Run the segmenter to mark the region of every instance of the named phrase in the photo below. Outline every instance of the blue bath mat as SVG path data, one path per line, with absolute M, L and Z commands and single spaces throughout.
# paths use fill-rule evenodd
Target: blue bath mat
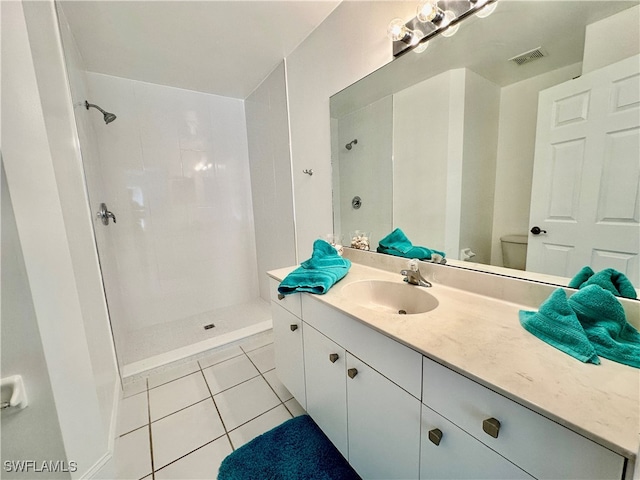
M 226 457 L 219 469 L 218 480 L 355 480 L 360 478 L 320 429 L 307 414 L 291 419 L 247 443 Z

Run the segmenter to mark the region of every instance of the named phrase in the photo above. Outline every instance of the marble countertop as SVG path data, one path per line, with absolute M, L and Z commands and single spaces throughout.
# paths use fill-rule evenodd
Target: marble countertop
M 351 301 L 343 292 L 345 285 L 364 280 L 383 280 L 404 284 L 401 275 L 353 263 L 348 275 L 324 295 L 314 296 L 320 301 L 356 319 L 438 362 L 630 459 L 635 459 L 639 448 L 640 418 L 640 370 L 601 358 L 601 365 L 585 364 L 543 342 L 522 328 L 518 319 L 518 310 L 532 308 L 436 284 L 427 291 L 438 299 L 439 307 L 429 312 L 411 315 L 390 315 L 366 308 Z M 269 276 L 280 281 L 296 267 L 289 267 L 268 272 Z M 406 288 L 424 288 L 407 285 Z

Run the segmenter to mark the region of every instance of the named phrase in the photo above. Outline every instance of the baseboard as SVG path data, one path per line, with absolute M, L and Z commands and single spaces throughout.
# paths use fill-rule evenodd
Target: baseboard
M 122 393 L 121 379 L 117 375 L 114 384 L 114 391 L 111 418 L 109 427 L 108 446 L 107 452 L 80 478 L 87 479 L 112 479 L 116 478 L 116 471 L 114 457 L 115 445 L 115 441 L 117 437 L 118 416 Z

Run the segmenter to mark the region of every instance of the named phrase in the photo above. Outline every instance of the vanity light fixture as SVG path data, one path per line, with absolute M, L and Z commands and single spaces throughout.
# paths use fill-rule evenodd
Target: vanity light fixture
M 490 4 L 487 0 L 469 0 L 476 10 L 477 11 L 476 16 L 480 18 L 485 18 L 492 14 L 495 9 L 496 9 L 497 5 L 495 2 Z
M 392 19 L 387 29 L 387 34 L 392 41 L 394 57 L 398 57 L 411 50 L 417 53 L 426 50 L 429 39 L 441 34 L 445 37 L 453 36 L 458 30 L 463 19 L 474 14 L 482 18 L 488 16 L 495 10 L 498 0 L 471 0 L 460 2 L 451 2 L 447 10 L 443 10 L 439 4 L 442 0 L 422 0 L 416 10 L 416 17 L 406 22 L 398 18 Z

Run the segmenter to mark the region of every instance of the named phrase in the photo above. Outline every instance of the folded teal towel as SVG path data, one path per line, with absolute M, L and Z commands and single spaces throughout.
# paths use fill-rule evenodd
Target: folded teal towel
M 640 333 L 626 321 L 625 313 L 622 306 L 613 294 L 597 285 L 590 285 L 580 289 L 569 298 L 568 303 L 575 312 L 589 339 L 593 345 L 598 355 L 629 366 L 640 368 Z
M 440 251 L 419 246 L 414 246 L 404 233 L 400 228 L 396 228 L 394 231 L 379 241 L 379 245 L 377 248 L 377 252 L 407 258 L 423 260 L 427 260 L 431 259 L 434 253 L 439 255 L 445 258 L 445 253 Z
M 588 266 L 584 266 L 568 284 L 569 288 L 582 288 L 591 285 L 597 285 L 609 291 L 615 295 L 633 299 L 637 298 L 637 293 L 635 288 L 626 275 L 612 268 L 608 268 L 596 273 Z
M 317 240 L 314 242 L 312 258 L 302 262 L 301 266 L 289 274 L 279 285 L 278 290 L 281 294 L 286 295 L 298 292 L 308 292 L 318 294 L 324 294 L 337 282 L 345 276 L 351 266 L 350 260 L 340 257 L 334 247 L 324 240 Z
M 585 363 L 599 364 L 600 361 L 593 346 L 590 342 L 584 329 L 568 303 L 564 290 L 557 288 L 540 307 L 538 312 L 520 311 L 519 316 L 521 325 L 532 334 L 554 347 Z

